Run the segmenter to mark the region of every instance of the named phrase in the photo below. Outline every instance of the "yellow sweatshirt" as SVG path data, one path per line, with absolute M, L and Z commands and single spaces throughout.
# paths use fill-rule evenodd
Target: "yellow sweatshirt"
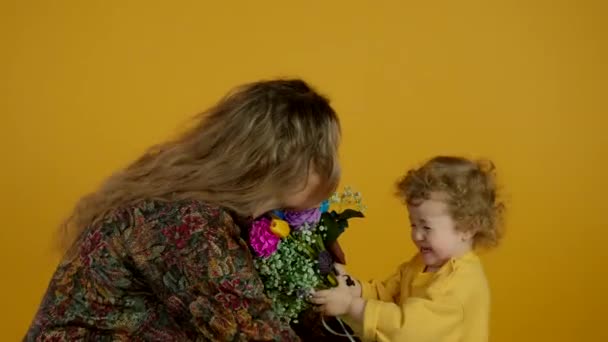
M 402 265 L 394 275 L 385 281 L 362 284 L 363 298 L 367 300 L 365 309 L 362 336 L 365 341 L 450 342 L 454 341 L 465 342 L 488 341 L 489 308 L 490 302 L 489 287 L 479 258 L 472 252 L 457 259 L 453 259 L 435 273 L 424 273 L 424 262 L 418 254 L 409 262 Z

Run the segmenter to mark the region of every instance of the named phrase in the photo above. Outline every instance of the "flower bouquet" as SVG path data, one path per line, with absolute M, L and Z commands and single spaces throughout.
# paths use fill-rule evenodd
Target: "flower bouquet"
M 361 203 L 361 195 L 347 187 L 342 193 L 338 192 L 334 194 L 319 207 L 301 211 L 275 211 L 253 221 L 249 234 L 249 243 L 255 255 L 254 264 L 264 284 L 267 296 L 271 299 L 274 311 L 285 322 L 296 322 L 300 313 L 312 306 L 307 299 L 312 290 L 334 287 L 338 284 L 333 264 L 336 262 L 345 263 L 344 256 L 336 240 L 348 226 L 348 221 L 353 218 L 364 217 L 365 206 Z

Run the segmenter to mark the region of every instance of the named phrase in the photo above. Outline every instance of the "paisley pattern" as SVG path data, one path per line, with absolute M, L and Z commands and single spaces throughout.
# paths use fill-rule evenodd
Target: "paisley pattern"
M 233 215 L 222 208 L 195 201 L 185 201 L 170 203 L 146 201 L 126 209 L 116 210 L 102 222 L 85 230 L 80 239 L 73 257 L 66 257 L 56 270 L 36 316 L 24 340 L 33 341 L 298 341 L 299 339 L 287 324 L 282 323 L 274 316 L 260 280 L 252 264 L 252 256 Z

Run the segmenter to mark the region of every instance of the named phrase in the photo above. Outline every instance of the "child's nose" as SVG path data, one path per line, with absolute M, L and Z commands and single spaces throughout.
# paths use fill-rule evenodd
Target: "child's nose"
M 418 242 L 423 240 L 423 234 L 417 229 L 416 228 L 413 232 L 413 236 L 414 240 Z

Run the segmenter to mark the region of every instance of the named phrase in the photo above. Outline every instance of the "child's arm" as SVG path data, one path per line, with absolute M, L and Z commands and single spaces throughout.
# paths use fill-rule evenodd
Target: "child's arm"
M 392 275 L 383 281 L 361 282 L 348 274 L 343 265 L 336 265 L 336 270 L 341 277 L 347 277 L 344 279 L 351 279 L 356 283 L 350 287 L 351 293 L 354 297 L 362 297 L 366 299 L 373 299 L 390 302 L 394 302 L 395 297 L 399 294 L 401 285 L 402 271 L 407 265 L 407 263 L 400 266 L 398 270 Z
M 386 341 L 417 341 L 421 340 L 430 341 L 441 341 L 458 336 L 462 328 L 463 309 L 459 301 L 448 295 L 434 296 L 429 299 L 417 298 L 410 298 L 402 305 L 376 300 L 368 300 L 352 296 L 344 284 L 340 284 L 336 289 L 316 292 L 312 299 L 313 303 L 319 304 L 326 315 L 333 316 L 347 315 L 349 319 L 363 327 L 363 340 Z
M 445 297 L 432 299 L 410 298 L 402 305 L 374 300 L 369 300 L 362 303 L 356 299 L 351 302 L 348 315 L 363 326 L 363 339 L 367 340 L 388 341 L 418 341 L 422 340 L 429 341 L 441 341 L 448 340 L 460 332 L 463 316 L 462 305 L 454 298 Z
M 361 283 L 362 293 L 362 297 L 366 299 L 374 300 L 378 300 L 388 302 L 395 302 L 395 297 L 399 294 L 401 285 L 401 274 L 400 270 L 388 278 L 383 281 L 377 281 L 365 282 Z

